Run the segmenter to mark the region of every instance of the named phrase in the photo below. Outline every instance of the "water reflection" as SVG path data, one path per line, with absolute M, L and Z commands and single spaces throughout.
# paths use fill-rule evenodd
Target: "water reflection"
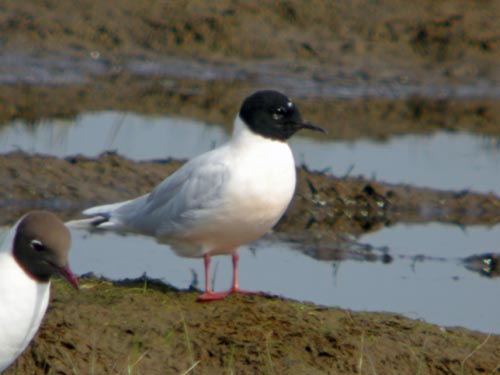
M 497 146 L 499 140 L 463 133 L 441 133 L 430 135 L 411 135 L 395 137 L 386 142 L 361 141 L 349 142 L 319 141 L 298 136 L 290 142 L 298 164 L 305 164 L 316 170 L 328 170 L 338 176 L 346 174 L 374 177 L 384 182 L 405 183 L 435 188 L 459 190 L 470 189 L 482 192 L 495 192 L 500 195 L 500 153 Z M 222 127 L 208 125 L 192 120 L 179 118 L 142 116 L 135 114 L 109 111 L 83 114 L 75 120 L 55 120 L 45 121 L 35 126 L 28 126 L 19 121 L 0 127 L 0 154 L 18 149 L 61 157 L 77 154 L 96 156 L 106 150 L 114 150 L 127 157 L 138 160 L 165 158 L 187 159 L 206 151 L 224 142 L 228 136 Z
M 485 254 L 474 255 L 464 259 L 464 264 L 467 269 L 478 273 L 483 276 L 491 278 L 500 277 L 500 253 L 487 253 Z
M 15 121 L 0 128 L 0 154 L 15 150 L 19 150 L 62 157 L 79 154 L 91 157 L 96 156 L 106 150 L 114 150 L 127 157 L 137 160 L 155 159 L 173 157 L 177 159 L 186 159 L 207 151 L 226 140 L 226 134 L 221 127 L 211 126 L 195 121 L 180 118 L 140 116 L 135 114 L 109 111 L 103 112 L 83 114 L 74 120 L 45 120 L 35 126 L 29 125 L 20 120 Z
M 395 137 L 386 142 L 359 141 L 351 142 L 319 142 L 309 139 L 302 139 L 291 142 L 298 159 L 308 165 L 320 170 L 332 170 L 337 176 L 348 172 L 352 175 L 361 175 L 392 183 L 404 183 L 435 188 L 456 190 L 471 189 L 484 192 L 500 192 L 500 152 L 487 146 L 491 144 L 482 137 L 464 133 L 443 133 L 428 135 L 411 135 Z
M 347 243 L 343 249 L 346 259 L 339 257 L 335 260 L 318 260 L 312 257 L 311 248 L 270 237 L 241 248 L 240 281 L 242 288 L 265 291 L 299 300 L 311 301 L 318 304 L 360 310 L 398 312 L 410 317 L 419 318 L 442 325 L 459 325 L 488 332 L 500 333 L 500 299 L 490 298 L 498 292 L 498 279 L 487 278 L 466 268 L 472 255 L 482 249 L 495 249 L 500 233 L 500 227 L 490 228 L 473 228 L 463 231 L 455 226 L 432 224 L 433 225 L 398 226 L 361 238 L 361 242 L 374 245 L 363 245 L 354 241 Z M 77 273 L 84 273 L 90 271 L 113 278 L 137 277 L 146 272 L 148 276 L 162 279 L 178 288 L 187 288 L 203 278 L 203 260 L 177 257 L 167 246 L 157 244 L 153 239 L 132 235 L 122 236 L 111 233 L 97 235 L 79 231 L 72 231 L 74 242 L 70 262 Z M 213 277 L 215 289 L 225 289 L 231 282 L 230 256 L 214 257 Z M 482 308 L 487 300 L 488 308 Z

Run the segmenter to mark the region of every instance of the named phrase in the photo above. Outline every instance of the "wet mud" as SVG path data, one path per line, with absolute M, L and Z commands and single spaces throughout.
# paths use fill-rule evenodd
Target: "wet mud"
M 267 1 L 256 3 L 225 0 L 210 4 L 200 1 L 165 3 L 148 0 L 137 2 L 131 0 L 102 2 L 94 0 L 76 4 L 31 0 L 25 1 L 5 0 L 0 20 L 2 27 L 2 47 L 4 51 L 30 51 L 32 55 L 48 55 L 65 51 L 117 65 L 136 56 L 149 61 L 164 55 L 231 63 L 245 61 L 291 61 L 300 68 L 302 62 L 308 62 L 325 68 L 332 67 L 347 74 L 356 73 L 362 79 L 383 79 L 398 77 L 403 81 L 419 80 L 468 81 L 482 78 L 499 81 L 497 62 L 499 57 L 498 15 L 500 5 L 495 1 L 476 2 L 468 0 L 444 1 L 436 4 L 428 0 L 409 4 L 396 0 L 379 3 L 360 0 L 336 3 L 321 1 L 312 6 L 305 0 Z
M 285 300 L 278 297 L 237 295 L 216 303 L 197 303 L 195 291 L 178 291 L 152 280 L 138 280 L 112 283 L 90 277 L 81 279 L 82 291 L 76 292 L 60 280 L 53 287 L 54 296 L 42 328 L 26 352 L 5 374 L 187 374 L 374 374 L 465 374 L 498 374 L 500 353 L 500 337 L 471 332 L 461 328 L 444 328 L 386 313 L 360 313 Z
M 358 235 L 400 222 L 413 223 L 434 221 L 459 225 L 494 225 L 500 221 L 500 199 L 492 194 L 483 194 L 467 191 L 444 191 L 427 188 L 418 188 L 407 185 L 394 185 L 358 177 L 337 177 L 319 172 L 310 171 L 304 166 L 298 169 L 298 180 L 296 194 L 283 219 L 278 223 L 276 230 L 292 237 L 296 234 L 301 237 L 306 236 L 310 239 L 330 241 L 339 234 Z M 60 159 L 48 156 L 27 154 L 23 152 L 14 152 L 0 156 L 0 182 L 4 188 L 0 192 L 1 224 L 13 223 L 22 211 L 32 208 L 40 208 L 53 210 L 66 220 L 80 216 L 79 211 L 97 204 L 127 200 L 146 193 L 181 166 L 183 162 L 170 159 L 136 162 L 112 152 L 107 152 L 96 158 L 77 156 Z
M 145 78 L 126 76 L 80 85 L 45 86 L 17 85 L 0 85 L 0 124 L 19 119 L 31 125 L 48 118 L 76 118 L 79 113 L 108 110 L 142 113 L 152 115 L 176 115 L 223 126 L 229 130 L 243 98 L 260 87 L 272 87 L 283 89 L 282 85 L 272 86 L 249 82 L 230 82 L 218 81 L 206 82 L 178 79 L 164 83 L 164 78 L 149 77 Z M 353 99 L 316 97 L 295 98 L 305 119 L 321 125 L 328 131 L 327 138 L 340 140 L 371 139 L 383 141 L 394 135 L 413 134 L 430 134 L 437 131 L 464 131 L 496 137 L 500 135 L 500 107 L 498 98 L 432 98 L 418 95 L 400 98 L 358 97 Z

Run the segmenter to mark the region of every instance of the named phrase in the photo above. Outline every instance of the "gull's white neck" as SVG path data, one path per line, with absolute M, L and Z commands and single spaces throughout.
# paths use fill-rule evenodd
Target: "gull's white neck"
M 256 133 L 249 129 L 242 119 L 238 114 L 234 121 L 233 128 L 233 132 L 232 137 L 230 143 L 234 146 L 239 147 L 244 146 L 245 148 L 258 146 L 259 145 L 265 145 L 274 144 L 279 145 L 278 147 L 282 147 L 289 148 L 286 142 L 270 139 Z
M 48 305 L 50 290 L 50 282 L 40 283 L 30 277 L 14 258 L 12 246 L 19 220 L 9 232 L 0 248 L 0 372 L 10 365 L 24 350 L 32 339 L 39 327 Z

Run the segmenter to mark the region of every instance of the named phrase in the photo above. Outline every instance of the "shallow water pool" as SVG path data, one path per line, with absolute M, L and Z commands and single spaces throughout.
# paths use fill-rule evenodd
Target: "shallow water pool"
M 348 173 L 352 175 L 362 175 L 368 178 L 374 177 L 383 182 L 404 183 L 435 188 L 456 190 L 471 189 L 482 192 L 494 192 L 500 195 L 500 141 L 495 138 L 486 138 L 472 134 L 439 132 L 432 135 L 410 135 L 394 137 L 386 142 L 377 142 L 365 140 L 351 142 L 331 141 L 321 141 L 306 137 L 305 130 L 290 142 L 297 164 L 305 164 L 312 169 L 326 170 L 338 176 Z M 72 120 L 49 120 L 33 126 L 27 125 L 21 120 L 0 127 L 0 153 L 18 150 L 61 157 L 78 154 L 96 156 L 106 150 L 115 150 L 122 155 L 135 160 L 166 158 L 187 159 L 204 152 L 226 141 L 228 136 L 223 127 L 210 125 L 188 119 L 169 117 L 155 117 L 109 111 L 83 114 Z

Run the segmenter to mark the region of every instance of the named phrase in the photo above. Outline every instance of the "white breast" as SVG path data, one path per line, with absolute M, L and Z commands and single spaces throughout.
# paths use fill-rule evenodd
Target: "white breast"
M 279 141 L 273 141 L 254 134 L 245 128 L 242 132 L 249 132 L 245 136 L 245 142 L 234 143 L 234 171 L 228 187 L 228 195 L 234 201 L 234 205 L 229 212 L 235 214 L 234 221 L 237 217 L 243 217 L 244 222 L 250 226 L 244 230 L 251 232 L 253 226 L 256 230 L 255 236 L 259 237 L 269 230 L 281 217 L 291 201 L 296 186 L 296 175 L 293 157 L 292 153 L 287 143 Z
M 6 368 L 23 352 L 35 335 L 40 325 L 48 305 L 50 290 L 50 283 L 39 283 L 27 276 L 15 260 L 10 252 L 0 252 L 0 372 Z
M 281 217 L 287 208 L 291 200 L 295 189 L 296 177 L 293 155 L 288 145 L 284 142 L 271 140 L 255 134 L 237 120 L 235 124 L 235 133 L 224 156 L 224 160 L 228 165 L 230 171 L 230 176 L 224 189 L 224 198 L 219 206 L 213 209 L 209 216 L 201 225 L 190 229 L 188 235 L 191 240 L 202 244 L 203 251 L 212 254 L 221 254 L 231 252 L 241 245 L 254 241 L 270 230 Z M 191 254 L 191 256 L 198 256 L 202 254 Z

